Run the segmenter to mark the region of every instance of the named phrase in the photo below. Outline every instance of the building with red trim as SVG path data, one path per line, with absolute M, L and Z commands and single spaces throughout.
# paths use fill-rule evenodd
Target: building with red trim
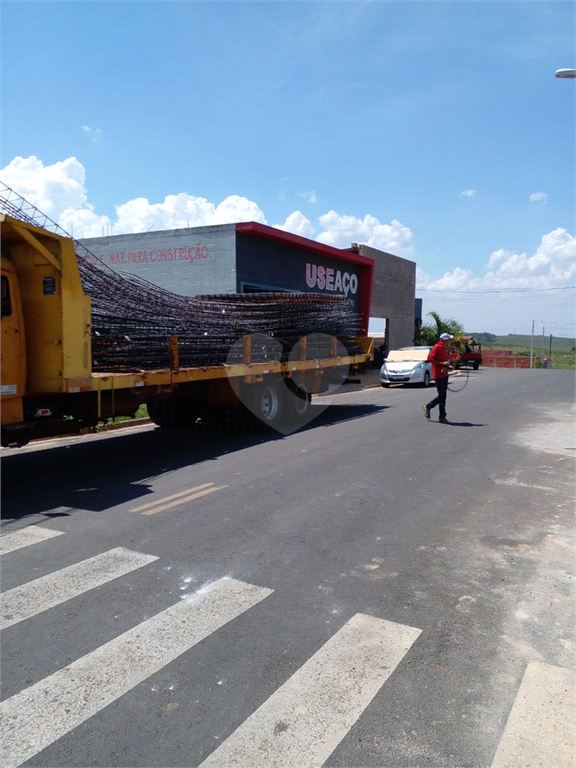
M 365 334 L 370 316 L 388 317 L 380 313 L 382 307 L 372 299 L 375 269 L 381 281 L 384 268 L 381 257 L 397 267 L 399 262 L 416 267 L 410 262 L 370 248 L 370 256 L 355 250 L 338 249 L 276 228 L 254 222 L 246 222 L 84 239 L 79 241 L 105 264 L 118 272 L 134 274 L 170 291 L 183 295 L 195 295 L 260 291 L 314 292 L 343 296 L 358 313 Z M 404 291 L 397 299 L 403 306 L 395 306 L 389 302 L 386 311 L 390 314 L 389 325 L 391 333 L 397 323 L 390 318 L 414 313 L 414 284 L 412 280 L 412 293 Z M 413 324 L 407 337 L 400 340 L 400 344 L 412 344 Z

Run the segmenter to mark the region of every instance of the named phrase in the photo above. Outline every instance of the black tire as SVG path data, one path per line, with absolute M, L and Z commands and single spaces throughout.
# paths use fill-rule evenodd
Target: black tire
M 186 399 L 181 400 L 159 401 L 151 402 L 147 404 L 148 415 L 152 422 L 162 428 L 176 430 L 184 430 L 191 429 L 195 424 L 199 416 L 193 407 L 193 403 Z
M 286 387 L 282 380 L 273 380 L 267 382 L 246 385 L 242 399 L 247 405 L 248 416 L 252 427 L 260 431 L 265 431 L 277 428 L 281 423 L 285 409 L 285 402 L 284 391 Z
M 293 380 L 290 379 L 285 381 L 286 385 L 284 396 L 284 415 L 287 421 L 294 423 L 304 420 L 307 415 L 311 405 L 311 395 L 304 386 L 297 385 Z
M 476 362 L 472 366 L 474 370 L 478 370 L 480 366 L 480 363 Z
M 430 386 L 431 382 L 431 378 L 430 373 L 427 369 L 424 374 L 424 379 L 422 385 L 422 386 L 426 388 Z
M 161 401 L 155 401 L 147 404 L 148 415 L 152 422 L 158 426 L 163 428 L 167 428 L 170 420 L 166 412 L 166 403 Z
M 390 387 L 390 383 L 386 382 L 381 382 L 381 386 L 384 388 L 388 388 Z

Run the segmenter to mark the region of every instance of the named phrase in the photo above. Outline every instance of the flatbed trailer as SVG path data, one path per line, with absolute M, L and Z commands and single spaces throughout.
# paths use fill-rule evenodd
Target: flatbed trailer
M 165 368 L 125 372 L 92 371 L 91 347 L 91 299 L 84 292 L 73 240 L 32 223 L 0 213 L 2 245 L 2 446 L 20 446 L 35 438 L 75 433 L 117 416 L 133 416 L 141 405 L 146 403 L 151 420 L 160 426 L 186 428 L 208 414 L 234 409 L 241 409 L 263 428 L 277 428 L 282 422 L 304 420 L 312 395 L 326 390 L 350 371 L 373 358 L 371 338 L 356 337 L 349 353 L 337 338 L 331 338 L 329 356 L 316 357 L 305 336 L 299 341 L 296 358 L 258 361 L 252 356 L 253 336 L 246 333 L 239 342 L 241 346 L 241 363 L 190 367 L 180 367 L 177 336 L 167 338 L 170 364 Z

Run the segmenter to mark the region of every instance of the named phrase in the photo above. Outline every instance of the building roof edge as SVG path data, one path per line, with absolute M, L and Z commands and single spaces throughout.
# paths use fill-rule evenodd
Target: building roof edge
M 353 252 L 328 245 L 273 227 L 255 222 L 236 223 L 236 232 L 251 235 L 294 246 L 313 253 L 360 266 L 372 266 L 374 262 L 373 258 L 362 256 Z

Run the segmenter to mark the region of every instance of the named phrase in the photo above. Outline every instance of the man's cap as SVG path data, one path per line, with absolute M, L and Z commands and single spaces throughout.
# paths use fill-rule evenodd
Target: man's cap
M 447 333 L 443 333 L 440 335 L 440 339 L 443 340 L 450 340 L 454 338 L 453 336 Z

